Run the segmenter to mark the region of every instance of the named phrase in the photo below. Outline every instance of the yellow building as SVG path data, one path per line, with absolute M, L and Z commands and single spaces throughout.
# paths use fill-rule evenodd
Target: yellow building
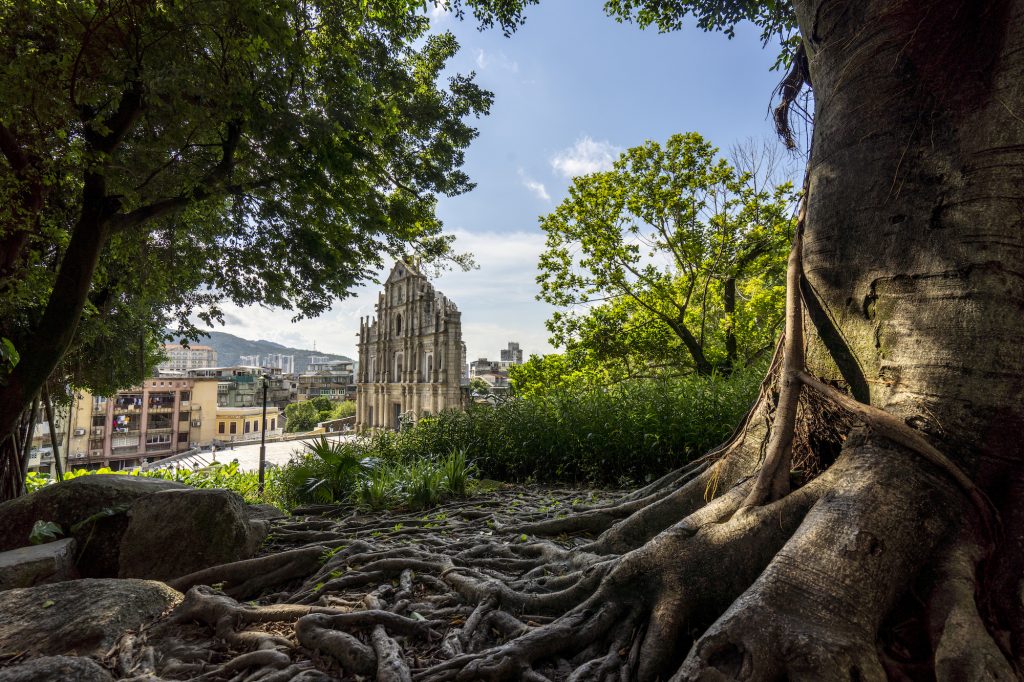
M 261 434 L 262 406 L 255 407 L 218 407 L 216 411 L 216 433 L 211 437 L 220 443 L 240 442 L 260 440 Z M 281 415 L 278 408 L 267 405 L 267 436 L 280 434 Z
M 87 392 L 78 393 L 71 409 L 71 430 L 67 459 L 69 468 L 99 468 L 105 466 L 115 469 L 130 468 L 195 447 L 210 444 L 215 437 L 217 408 L 217 380 L 192 377 L 159 377 L 147 379 L 139 386 L 121 391 L 112 397 L 93 396 Z

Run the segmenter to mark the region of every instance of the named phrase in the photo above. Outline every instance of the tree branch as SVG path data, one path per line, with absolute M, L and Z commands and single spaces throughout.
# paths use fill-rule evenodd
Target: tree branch
M 233 121 L 228 124 L 228 134 L 222 146 L 223 151 L 221 161 L 201 179 L 191 191 L 177 196 L 155 201 L 135 209 L 126 214 L 116 215 L 111 222 L 111 232 L 116 233 L 126 231 L 154 219 L 179 212 L 192 204 L 205 200 L 220 192 L 232 195 L 237 195 L 251 190 L 269 186 L 278 181 L 276 175 L 262 178 L 252 183 L 231 185 L 222 183 L 229 179 L 235 164 L 235 154 L 241 139 L 243 125 L 238 121 Z

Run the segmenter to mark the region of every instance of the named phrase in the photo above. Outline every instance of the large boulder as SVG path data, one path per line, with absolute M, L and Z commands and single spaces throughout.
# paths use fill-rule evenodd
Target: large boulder
M 121 538 L 128 526 L 127 510 L 138 498 L 169 490 L 188 490 L 187 486 L 170 481 L 122 475 L 100 475 L 84 476 L 46 487 L 32 494 L 0 504 L 0 552 L 29 545 L 29 533 L 37 520 L 58 522 L 68 534 L 75 525 L 92 518 L 71 535 L 78 541 L 80 556 L 77 563 L 78 572 L 85 577 L 113 577 L 118 575 L 118 560 Z
M 120 577 L 130 577 L 169 580 L 212 566 L 246 559 L 254 554 L 266 533 L 267 522 L 263 520 L 250 520 L 244 500 L 234 492 L 218 489 L 163 490 L 136 502 L 128 512 L 128 526 L 121 540 L 119 557 Z
M 34 659 L 12 666 L 0 669 L 0 682 L 113 682 L 109 672 L 93 660 L 83 657 L 53 656 Z
M 151 621 L 180 602 L 183 595 L 160 582 L 137 580 L 99 579 L 82 579 L 0 592 L 0 657 L 21 654 L 36 656 L 71 654 L 82 656 L 103 656 L 124 633 Z
M 73 538 L 65 538 L 54 542 L 0 552 L 0 591 L 16 588 L 29 587 L 40 584 L 69 580 L 77 577 L 75 566 L 75 553 L 76 543 Z

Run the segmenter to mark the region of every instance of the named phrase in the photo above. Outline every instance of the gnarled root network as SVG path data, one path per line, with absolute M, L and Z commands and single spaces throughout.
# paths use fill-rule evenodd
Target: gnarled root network
M 209 569 L 175 582 L 188 591 L 184 601 L 166 620 L 121 641 L 111 665 L 123 678 L 231 680 L 344 679 L 356 676 L 390 681 L 505 680 L 876 679 L 908 664 L 880 643 L 885 620 L 911 585 L 927 598 L 926 639 L 936 674 L 943 680 L 981 677 L 1011 679 L 1016 669 L 990 631 L 974 596 L 987 550 L 984 519 L 974 496 L 933 457 L 871 428 L 852 431 L 831 467 L 775 499 L 750 505 L 762 461 L 757 437 L 731 442 L 720 458 L 676 471 L 639 496 L 591 500 L 589 512 L 571 511 L 585 495 L 577 490 L 510 488 L 422 512 L 392 513 L 333 507 L 277 523 L 265 557 Z M 565 536 L 556 522 L 576 514 L 604 515 L 611 523 L 583 534 L 589 520 Z M 754 414 L 748 424 L 764 424 L 765 414 Z

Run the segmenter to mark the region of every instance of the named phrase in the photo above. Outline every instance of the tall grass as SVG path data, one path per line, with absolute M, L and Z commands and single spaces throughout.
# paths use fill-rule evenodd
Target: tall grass
M 726 377 L 678 377 L 631 381 L 607 388 L 552 389 L 545 395 L 507 401 L 496 406 L 485 404 L 474 405 L 464 412 L 447 412 L 422 420 L 408 431 L 379 433 L 368 437 L 361 447 L 375 457 L 398 461 L 456 451 L 475 465 L 481 476 L 508 481 L 529 480 L 614 485 L 643 483 L 702 454 L 725 439 L 746 412 L 756 396 L 764 368 L 751 368 Z

